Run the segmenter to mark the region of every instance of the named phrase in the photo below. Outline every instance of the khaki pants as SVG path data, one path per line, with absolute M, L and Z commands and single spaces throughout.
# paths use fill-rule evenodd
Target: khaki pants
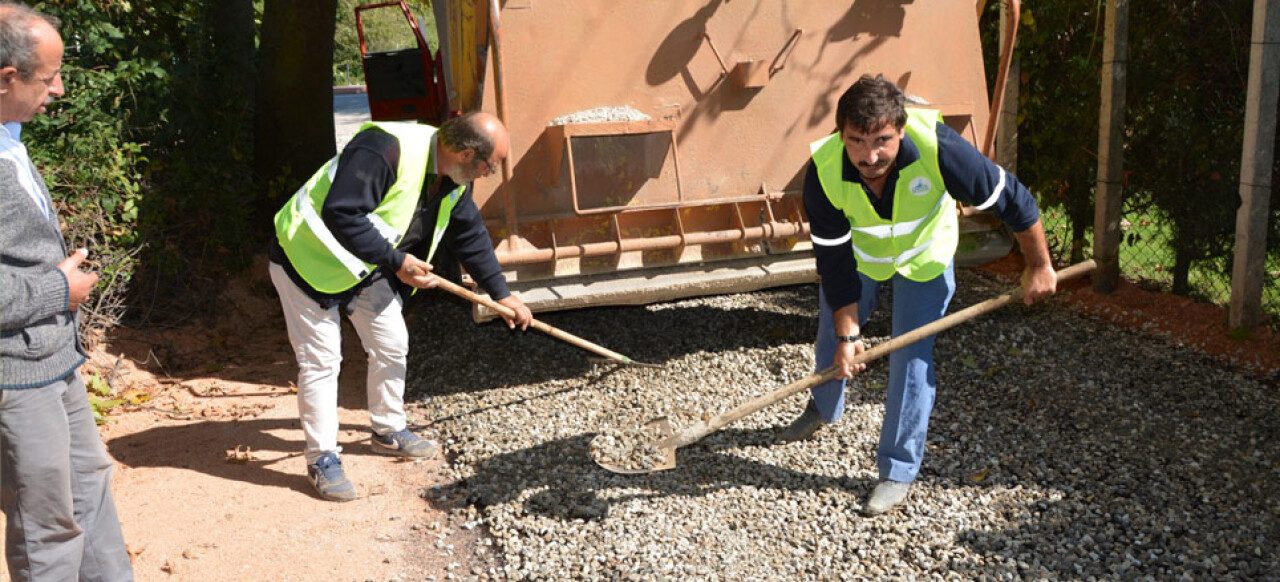
M 86 390 L 77 371 L 56 382 L 39 388 L 0 391 L 0 498 L 7 521 L 5 552 L 11 579 L 16 581 L 130 581 L 133 576 L 110 487 L 113 464 L 98 434 Z
M 338 379 L 342 356 L 340 311 L 338 307 L 323 309 L 291 280 L 280 265 L 271 263 L 268 270 L 280 298 L 289 336 L 299 368 L 297 387 L 301 422 L 306 441 L 305 456 L 309 465 L 324 454 L 341 452 L 336 440 L 339 427 L 337 411 Z M 408 345 L 408 331 L 402 315 L 402 300 L 397 296 L 383 310 L 374 312 L 371 301 L 363 294 L 354 300 L 354 310 L 349 317 L 368 355 L 367 392 L 371 426 L 376 433 L 383 434 L 404 429 L 408 423 L 403 402 Z

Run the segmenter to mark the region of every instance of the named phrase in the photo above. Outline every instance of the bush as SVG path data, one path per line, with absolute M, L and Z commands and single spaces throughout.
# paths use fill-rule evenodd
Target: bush
M 115 10 L 107 3 L 67 3 L 36 7 L 63 19 L 62 32 L 67 49 L 63 71 L 66 94 L 49 112 L 30 123 L 30 152 L 46 181 L 57 206 L 69 245 L 90 249 L 89 264 L 102 274 L 97 292 L 81 310 L 85 336 L 91 339 L 99 332 L 116 324 L 125 312 L 125 298 L 137 270 L 137 261 L 143 242 L 136 227 L 140 206 L 146 190 L 144 144 L 135 139 L 130 109 L 136 95 L 148 93 L 167 76 L 156 61 L 132 58 L 116 48 L 124 43 L 124 33 L 106 18 Z
M 248 168 L 252 160 L 252 91 L 235 90 L 253 84 L 254 71 L 227 68 L 227 51 L 216 45 L 214 21 L 226 4 L 158 0 L 142 3 L 95 0 L 55 0 L 34 7 L 59 18 L 66 47 L 63 72 L 68 94 L 51 108 L 50 115 L 31 124 L 31 150 L 57 201 L 69 243 L 90 248 L 91 265 L 103 275 L 83 323 L 89 332 L 110 328 L 126 317 L 149 322 L 160 309 L 223 272 L 247 264 L 248 251 L 266 235 L 250 236 L 252 181 Z M 143 305 L 145 309 L 127 310 L 126 305 Z M 181 301 L 188 305 L 209 303 Z

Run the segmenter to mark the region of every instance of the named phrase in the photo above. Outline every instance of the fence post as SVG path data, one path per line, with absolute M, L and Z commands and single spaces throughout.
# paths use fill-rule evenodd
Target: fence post
M 1277 86 L 1280 82 L 1280 0 L 1254 0 L 1252 35 L 1240 182 L 1239 188 L 1241 203 L 1237 214 L 1236 233 L 1229 318 L 1230 328 L 1255 326 L 1261 323 L 1261 298 L 1265 272 L 1267 224 L 1270 215 L 1269 204 L 1277 113 Z
M 996 163 L 1012 174 L 1017 174 L 1017 155 L 1018 135 L 1017 118 L 1019 93 L 1020 61 L 1016 55 L 1012 59 L 1006 80 L 1004 97 L 996 134 Z M 1001 1 L 999 38 L 1004 39 L 1009 21 L 1007 13 L 1010 7 L 1008 1 Z
M 1119 248 L 1122 238 L 1120 227 L 1123 186 L 1123 135 L 1127 72 L 1128 42 L 1129 0 L 1111 0 L 1107 2 L 1105 39 L 1102 70 L 1101 105 L 1099 120 L 1099 136 L 1093 255 L 1098 265 L 1093 287 L 1099 293 L 1109 293 L 1117 288 L 1119 281 Z

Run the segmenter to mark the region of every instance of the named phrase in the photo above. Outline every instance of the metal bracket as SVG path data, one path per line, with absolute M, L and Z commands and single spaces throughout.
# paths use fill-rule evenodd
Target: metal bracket
M 750 59 L 738 62 L 730 69 L 721 55 L 708 33 L 703 32 L 702 36 L 708 44 L 722 69 L 722 78 L 729 77 L 735 85 L 741 88 L 761 88 L 768 83 L 772 76 L 783 69 L 799 38 L 803 33 L 802 29 L 796 29 L 773 60 L 766 68 L 765 61 Z

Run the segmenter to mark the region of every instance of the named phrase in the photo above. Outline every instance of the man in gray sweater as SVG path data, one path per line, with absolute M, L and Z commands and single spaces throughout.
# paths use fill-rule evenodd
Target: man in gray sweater
M 98 435 L 86 390 L 77 368 L 86 360 L 77 333 L 77 309 L 88 297 L 98 277 L 79 268 L 88 250 L 68 253 L 48 191 L 21 142 L 22 125 L 44 111 L 47 103 L 65 92 L 60 74 L 64 45 L 56 28 L 57 21 L 19 4 L 0 2 L 0 345 L 0 502 L 7 519 L 5 556 L 12 581 L 41 580 L 133 580 L 133 576 L 110 488 L 113 463 Z

